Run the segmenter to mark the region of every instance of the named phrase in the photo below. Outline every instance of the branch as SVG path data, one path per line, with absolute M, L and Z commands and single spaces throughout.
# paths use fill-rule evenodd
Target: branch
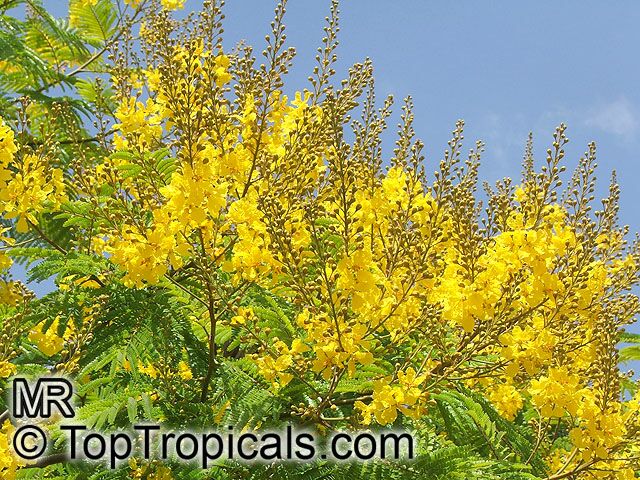
M 578 473 L 585 471 L 595 463 L 598 461 L 596 460 L 591 460 L 591 461 L 579 465 L 575 468 L 573 470 L 562 473 L 556 474 L 548 477 L 544 480 L 559 480 L 567 478 L 573 476 Z
M 67 251 L 62 247 L 52 240 L 34 223 L 29 220 L 27 220 L 28 224 L 38 233 L 40 237 L 62 254 L 66 255 Z
M 60 453 L 56 454 L 53 454 L 46 457 L 41 457 L 37 462 L 27 464 L 22 468 L 26 469 L 35 468 L 44 468 L 48 466 L 56 464 L 63 463 L 70 461 L 70 457 L 65 453 Z

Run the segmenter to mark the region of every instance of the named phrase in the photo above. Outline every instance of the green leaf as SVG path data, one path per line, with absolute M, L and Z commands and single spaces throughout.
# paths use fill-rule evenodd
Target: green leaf
M 132 397 L 129 397 L 128 401 L 127 402 L 127 410 L 129 421 L 132 425 L 134 423 L 137 417 L 137 404 L 136 400 Z
M 77 0 L 70 1 L 69 14 L 73 21 L 73 25 L 77 28 L 78 34 L 90 44 L 96 47 L 100 47 L 104 45 L 106 41 L 116 33 L 117 27 L 117 13 L 114 5 L 111 0 L 99 0 L 94 4 Z
M 138 175 L 142 172 L 143 168 L 142 166 L 134 164 L 126 164 L 124 165 L 120 165 L 116 168 L 122 173 L 122 178 L 132 178 Z

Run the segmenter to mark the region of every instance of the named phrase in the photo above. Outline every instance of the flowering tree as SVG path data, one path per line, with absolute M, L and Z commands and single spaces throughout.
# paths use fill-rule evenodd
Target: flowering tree
M 3 477 L 46 478 L 398 478 L 633 479 L 639 467 L 640 403 L 636 383 L 619 370 L 616 345 L 639 309 L 638 298 L 630 291 L 638 282 L 640 251 L 617 221 L 619 190 L 614 178 L 600 210 L 592 211 L 596 147 L 591 143 L 562 190 L 565 125 L 558 126 L 541 168 L 534 162 L 531 140 L 527 145 L 520 182 L 505 179 L 486 189 L 484 208 L 476 191 L 482 142 L 463 157 L 463 122 L 458 123 L 434 176 L 426 174 L 421 142 L 414 137 L 412 100 L 404 100 L 395 149 L 390 157 L 380 148 L 393 100 L 376 103 L 371 62 L 354 65 L 343 82 L 333 82 L 338 26 L 338 5 L 333 2 L 308 90 L 288 93 L 284 81 L 295 51 L 285 46 L 284 2 L 278 3 L 261 65 L 249 46 L 224 47 L 221 4 L 207 0 L 201 13 L 180 22 L 171 15 L 184 1 L 72 0 L 68 22 L 56 22 L 36 1 L 9 0 L 0 9 L 0 212 L 2 216 L 0 265 L 6 275 L 0 286 L 0 375 L 8 387 L 10 377 L 63 373 L 76 379 L 78 416 L 88 426 L 111 431 L 145 419 L 172 427 L 262 429 L 294 424 L 319 431 L 402 428 L 414 431 L 419 439 L 417 460 L 337 464 L 320 460 L 306 464 L 218 462 L 206 471 L 189 465 L 133 460 L 113 471 L 102 465 L 66 462 L 59 443 L 40 461 L 25 464 L 10 453 L 13 425 L 7 420 L 0 436 L 0 467 Z M 57 289 L 39 299 L 7 273 L 13 261 L 27 265 L 31 281 L 54 277 Z M 26 19 L 13 18 L 9 9 L 27 3 Z M 53 439 L 61 436 L 58 421 L 46 425 Z

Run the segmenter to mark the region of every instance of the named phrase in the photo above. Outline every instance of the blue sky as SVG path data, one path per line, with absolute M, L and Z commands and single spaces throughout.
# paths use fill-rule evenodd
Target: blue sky
M 605 193 L 610 171 L 616 168 L 622 188 L 621 219 L 633 232 L 640 231 L 640 188 L 636 187 L 640 165 L 640 63 L 635 46 L 640 45 L 640 1 L 563 1 L 510 2 L 482 1 L 423 1 L 343 0 L 341 8 L 341 24 L 338 77 L 342 76 L 349 65 L 368 57 L 374 61 L 378 99 L 393 93 L 397 106 L 387 141 L 390 150 L 401 99 L 410 94 L 415 102 L 415 124 L 418 136 L 426 143 L 428 171 L 434 170 L 457 119 L 465 119 L 467 127 L 465 138 L 469 149 L 477 138 L 487 143 L 481 174 L 484 180 L 492 181 L 505 176 L 518 176 L 525 141 L 529 131 L 533 131 L 537 159 L 542 161 L 555 127 L 562 121 L 568 124 L 567 168 L 571 169 L 590 141 L 595 140 L 598 146 L 600 193 Z M 288 85 L 290 91 L 303 88 L 314 64 L 313 57 L 323 35 L 324 18 L 329 12 L 329 0 L 289 0 L 286 19 L 288 42 L 299 51 Z M 242 38 L 261 52 L 273 13 L 274 2 L 266 0 L 228 0 L 225 10 L 226 45 L 229 49 Z M 59 0 L 46 0 L 44 4 L 59 12 L 66 2 Z M 187 11 L 200 5 L 197 0 L 186 0 Z

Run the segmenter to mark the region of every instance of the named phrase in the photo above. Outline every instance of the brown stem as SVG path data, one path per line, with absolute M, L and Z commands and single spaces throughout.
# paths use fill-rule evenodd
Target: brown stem
M 586 463 L 581 464 L 572 470 L 566 472 L 553 475 L 546 478 L 545 480 L 559 480 L 567 478 L 586 470 L 593 465 L 597 461 L 593 460 Z
M 62 247 L 52 240 L 34 223 L 29 220 L 27 220 L 29 226 L 35 230 L 43 240 L 44 240 L 58 251 L 63 254 L 67 255 L 67 251 Z
M 216 363 L 217 349 L 217 345 L 215 341 L 217 322 L 217 318 L 215 314 L 215 308 L 213 298 L 213 294 L 210 281 L 207 278 L 208 296 L 208 304 L 207 308 L 209 313 L 210 321 L 210 327 L 208 363 L 207 372 L 203 380 L 200 401 L 203 403 L 207 401 L 210 383 L 217 366 Z
M 51 465 L 68 462 L 70 460 L 69 456 L 65 453 L 54 454 L 40 458 L 37 462 L 26 464 L 23 468 L 27 469 L 32 468 L 44 468 Z

